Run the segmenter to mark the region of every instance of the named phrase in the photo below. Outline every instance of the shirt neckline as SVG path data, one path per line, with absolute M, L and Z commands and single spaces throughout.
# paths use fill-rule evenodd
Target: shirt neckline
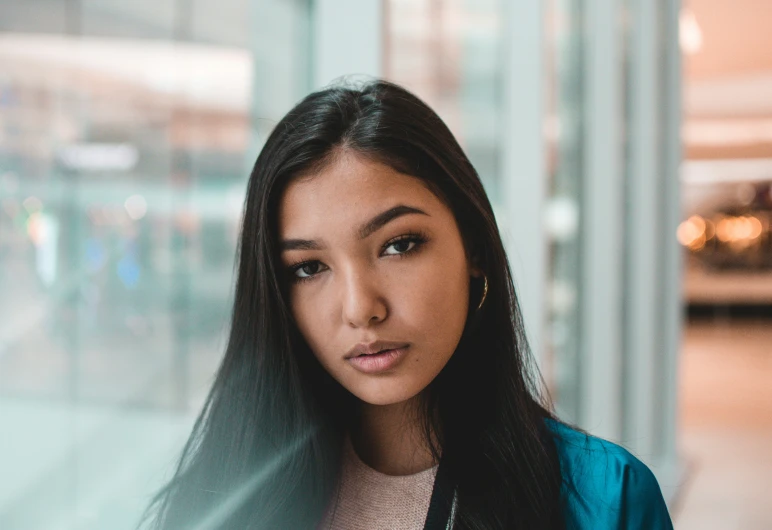
M 344 461 L 347 465 L 351 465 L 355 471 L 358 471 L 372 479 L 381 482 L 398 483 L 418 481 L 428 475 L 435 476 L 439 467 L 438 464 L 424 470 L 414 473 L 406 475 L 390 475 L 379 471 L 366 464 L 359 456 L 354 449 L 349 435 L 346 435 L 344 445 Z

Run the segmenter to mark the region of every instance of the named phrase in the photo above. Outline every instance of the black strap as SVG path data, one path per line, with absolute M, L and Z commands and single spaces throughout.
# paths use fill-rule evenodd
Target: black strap
M 424 530 L 445 530 L 448 526 L 453 504 L 455 489 L 454 485 L 448 474 L 449 472 L 447 467 L 441 459 L 435 479 L 428 511 L 424 527 Z

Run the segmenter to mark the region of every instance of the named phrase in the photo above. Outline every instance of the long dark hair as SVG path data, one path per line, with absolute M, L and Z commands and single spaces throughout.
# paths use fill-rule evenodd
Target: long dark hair
M 423 394 L 426 441 L 458 487 L 454 529 L 563 528 L 559 458 L 546 421 L 552 419 L 528 347 L 513 281 L 492 208 L 477 173 L 448 128 L 428 106 L 403 88 L 380 80 L 357 86 L 336 86 L 308 95 L 277 124 L 259 155 L 249 180 L 239 250 L 238 273 L 229 342 L 210 394 L 185 447 L 174 477 L 154 500 L 149 510 L 154 527 L 170 530 L 193 528 L 313 528 L 320 520 L 334 488 L 340 464 L 342 437 L 356 408 L 356 399 L 329 376 L 316 360 L 296 326 L 288 304 L 288 280 L 279 259 L 277 244 L 277 205 L 289 180 L 319 169 L 342 149 L 384 164 L 423 180 L 453 211 L 469 255 L 486 276 L 490 287 L 483 307 L 475 311 L 481 295 L 480 280 L 472 281 L 469 317 L 459 345 L 448 363 Z

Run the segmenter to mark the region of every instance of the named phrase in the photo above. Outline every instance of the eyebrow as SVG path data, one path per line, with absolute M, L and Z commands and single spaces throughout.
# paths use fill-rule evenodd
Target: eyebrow
M 404 205 L 397 205 L 377 215 L 362 225 L 357 232 L 360 240 L 366 238 L 390 222 L 402 216 L 411 214 L 430 215 L 422 210 L 415 207 Z M 280 246 L 282 251 L 293 250 L 318 250 L 322 248 L 318 240 L 291 239 L 282 241 Z

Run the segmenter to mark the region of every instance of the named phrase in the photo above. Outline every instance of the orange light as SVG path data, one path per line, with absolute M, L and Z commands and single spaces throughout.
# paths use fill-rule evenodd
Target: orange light
M 706 223 L 704 219 L 698 215 L 694 215 L 679 225 L 677 232 L 678 241 L 684 246 L 688 247 L 693 250 L 699 250 L 704 246 L 707 239 L 706 234 Z
M 764 227 L 761 220 L 753 216 L 728 216 L 721 219 L 716 226 L 716 234 L 719 240 L 732 246 L 738 248 L 744 248 L 752 245 L 764 232 Z
M 762 234 L 763 230 L 763 227 L 761 222 L 758 218 L 754 217 L 750 217 L 749 220 L 751 227 L 751 231 L 750 238 L 755 239 L 759 238 Z
M 711 220 L 707 219 L 705 221 L 706 225 L 705 230 L 705 234 L 706 240 L 709 240 L 715 237 L 716 230 L 715 225 Z

